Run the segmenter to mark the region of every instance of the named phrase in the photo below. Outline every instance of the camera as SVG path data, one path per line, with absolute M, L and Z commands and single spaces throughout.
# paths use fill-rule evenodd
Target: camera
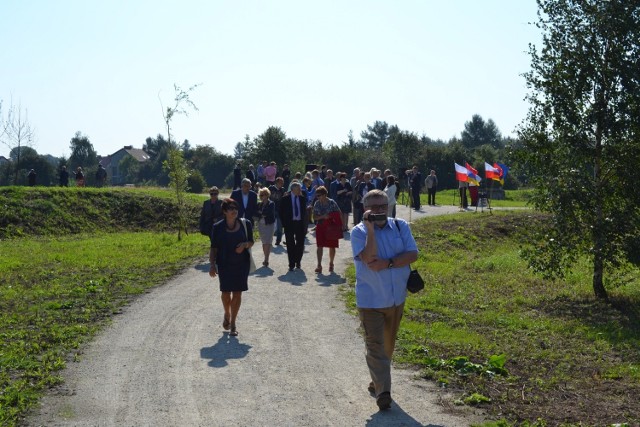
M 367 220 L 371 222 L 380 221 L 384 221 L 387 219 L 387 215 L 385 214 L 369 214 L 367 218 Z

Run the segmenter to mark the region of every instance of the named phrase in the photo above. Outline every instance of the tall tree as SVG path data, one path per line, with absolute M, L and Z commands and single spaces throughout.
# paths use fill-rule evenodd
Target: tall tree
M 253 160 L 251 159 L 253 148 L 254 150 L 253 143 L 249 135 L 245 134 L 244 140 L 236 144 L 234 150 L 234 157 L 236 161 L 240 161 L 244 162 L 245 167 L 249 165 Z
M 70 146 L 71 154 L 69 158 L 69 163 L 72 169 L 70 170 L 76 170 L 80 165 L 83 169 L 93 167 L 97 164 L 97 154 L 87 135 L 83 135 L 79 130 L 70 141 Z
M 259 161 L 261 160 L 274 161 L 281 166 L 285 163 L 287 163 L 290 153 L 290 149 L 285 132 L 280 127 L 270 126 L 267 130 L 257 137 L 254 142 L 255 149 L 254 154 Z
M 476 114 L 472 116 L 472 120 L 465 123 L 461 136 L 462 144 L 467 148 L 473 149 L 482 145 L 490 145 L 495 148 L 501 148 L 502 145 L 500 132 L 494 121 L 490 118 L 486 123 L 480 115 Z
M 156 138 L 148 137 L 143 145 L 143 150 L 149 154 L 152 160 L 153 159 L 158 156 L 162 150 L 168 147 L 169 143 L 162 134 L 158 134 Z
M 518 162 L 531 171 L 530 182 L 537 188 L 532 200 L 538 209 L 550 212 L 553 218 L 539 244 L 525 253 L 532 267 L 552 277 L 560 277 L 582 255 L 588 256 L 592 264 L 592 283 L 595 296 L 601 299 L 609 298 L 604 283 L 605 269 L 618 266 L 628 261 L 638 263 L 640 232 L 640 193 L 636 188 L 638 179 L 637 166 L 640 161 L 640 5 L 637 1 L 617 0 L 538 0 L 538 27 L 544 32 L 541 50 L 531 45 L 532 70 L 525 75 L 530 92 L 528 99 L 531 105 L 528 115 L 519 132 L 523 144 L 518 151 Z
M 367 130 L 361 132 L 362 142 L 366 148 L 373 148 L 375 149 L 383 147 L 384 145 L 391 136 L 399 132 L 399 129 L 397 125 L 390 125 L 384 121 L 375 121 L 374 125 L 367 125 Z

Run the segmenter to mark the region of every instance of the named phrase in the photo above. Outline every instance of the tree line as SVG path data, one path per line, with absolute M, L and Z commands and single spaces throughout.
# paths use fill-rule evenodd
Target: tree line
M 128 183 L 146 186 L 168 186 L 170 177 L 163 167 L 172 147 L 180 150 L 189 169 L 189 187 L 191 192 L 200 192 L 212 185 L 229 188 L 232 184 L 234 167 L 240 161 L 245 171 L 251 163 L 256 166 L 264 160 L 275 161 L 280 169 L 286 162 L 292 171 L 305 172 L 307 164 L 325 165 L 332 170 L 351 173 L 354 167 L 389 169 L 395 174 L 416 165 L 423 171 L 436 170 L 441 188 L 457 188 L 453 163 L 466 161 L 480 169 L 484 163 L 497 161 L 509 163 L 509 149 L 514 143 L 514 139 L 503 137 L 494 121 L 475 114 L 465 125 L 460 135 L 447 141 L 432 139 L 381 120 L 367 126 L 357 139 L 351 131 L 340 145 L 325 145 L 319 140 L 289 138 L 279 126 L 271 126 L 253 139 L 248 135 L 235 145 L 233 154 L 226 154 L 209 145 L 192 146 L 187 139 L 178 144 L 161 134 L 147 138 L 142 147 L 151 158 L 143 163 L 127 156 L 118 167 Z M 57 174 L 63 164 L 72 172 L 80 165 L 84 170 L 88 185 L 93 185 L 98 156 L 87 135 L 77 132 L 70 140 L 70 158 L 58 158 L 48 155 L 41 155 L 25 143 L 6 137 L 1 140 L 10 148 L 10 162 L 0 165 L 0 185 L 26 185 L 28 171 L 33 168 L 38 174 L 38 185 L 57 185 Z M 522 184 L 517 176 L 509 176 L 506 188 L 516 188 Z

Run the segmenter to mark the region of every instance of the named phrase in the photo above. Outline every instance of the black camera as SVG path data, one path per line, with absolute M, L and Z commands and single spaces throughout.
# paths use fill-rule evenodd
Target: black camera
M 380 221 L 384 221 L 387 219 L 387 215 L 385 214 L 369 214 L 367 218 L 367 220 L 371 222 Z

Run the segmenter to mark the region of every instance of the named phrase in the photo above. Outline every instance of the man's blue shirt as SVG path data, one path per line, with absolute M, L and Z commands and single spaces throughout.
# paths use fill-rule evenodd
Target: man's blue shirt
M 366 263 L 360 260 L 359 254 L 365 249 L 367 230 L 364 224 L 360 223 L 351 230 L 351 242 L 356 270 L 356 303 L 359 308 L 386 308 L 403 304 L 406 298 L 406 285 L 410 272 L 410 266 L 396 267 L 375 272 L 367 267 Z M 405 220 L 389 218 L 384 228 L 374 227 L 377 245 L 377 254 L 379 258 L 386 259 L 394 258 L 405 252 L 412 251 L 418 251 L 416 243 Z

